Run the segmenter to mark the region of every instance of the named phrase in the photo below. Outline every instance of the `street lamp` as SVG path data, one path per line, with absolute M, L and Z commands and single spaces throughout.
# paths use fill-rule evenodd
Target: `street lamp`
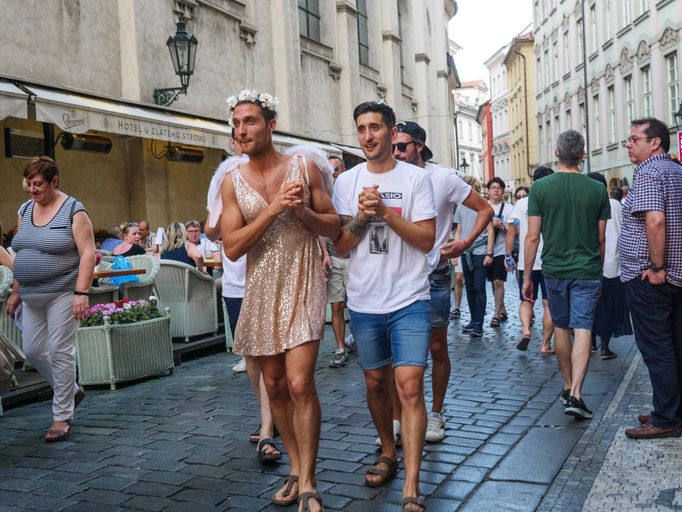
M 462 169 L 463 169 L 464 174 L 467 174 L 467 171 L 470 166 L 467 162 L 465 157 L 462 157 L 462 160 L 459 167 Z
M 166 43 L 169 49 L 176 76 L 180 76 L 181 87 L 155 89 L 153 94 L 154 102 L 159 105 L 169 106 L 178 98 L 180 94 L 186 94 L 189 83 L 190 76 L 193 75 L 196 55 L 196 49 L 198 42 L 194 35 L 188 35 L 184 21 L 181 21 L 176 24 L 176 34 L 169 37 Z
M 675 119 L 677 129 L 679 130 L 679 127 L 680 121 L 678 121 L 678 119 L 682 119 L 682 101 L 679 106 L 678 111 L 673 114 L 673 115 Z

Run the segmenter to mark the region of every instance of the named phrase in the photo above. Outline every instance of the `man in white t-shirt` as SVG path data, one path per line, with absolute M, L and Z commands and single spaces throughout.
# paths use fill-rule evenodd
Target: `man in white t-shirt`
M 202 237 L 201 224 L 196 220 L 190 220 L 185 223 L 185 227 L 187 232 L 187 238 L 189 242 L 197 246 L 204 260 L 209 259 L 214 259 L 216 260 L 220 258 L 220 253 L 217 246 L 211 240 L 206 237 Z
M 519 241 L 518 272 L 517 276 L 520 298 L 519 314 L 522 328 L 522 337 L 515 347 L 519 350 L 526 351 L 531 338 L 530 326 L 532 318 L 534 303 L 524 299 L 521 292 L 524 278 L 524 271 L 525 259 L 524 245 L 528 227 L 528 196 L 518 200 L 508 218 L 508 229 L 505 241 L 506 261 L 510 262 L 515 238 L 518 232 Z M 533 301 L 537 300 L 539 290 L 542 294 L 543 314 L 542 324 L 543 328 L 543 340 L 540 350 L 541 355 L 548 356 L 554 353 L 550 346 L 550 342 L 553 332 L 553 325 L 549 309 L 542 268 L 541 256 L 543 244 L 542 238 L 540 238 L 537 254 L 533 267 L 531 277 L 533 285 Z M 553 173 L 551 169 L 544 167 L 538 167 L 533 173 L 533 182 Z
M 414 165 L 425 170 L 432 182 L 437 215 L 436 220 L 436 241 L 434 247 L 428 254 L 431 314 L 431 332 L 430 349 L 432 364 L 432 389 L 433 397 L 432 410 L 428 417 L 425 439 L 428 442 L 440 442 L 445 436 L 445 422 L 442 415 L 443 405 L 451 371 L 451 365 L 448 352 L 447 337 L 451 299 L 451 270 L 448 261 L 448 257 L 457 257 L 461 252 L 443 254 L 441 249 L 447 245 L 452 226 L 452 212 L 455 206 L 463 203 L 477 213 L 476 223 L 468 237 L 464 240 L 464 249 L 470 247 L 481 232 L 485 229 L 493 214 L 493 210 L 479 194 L 471 193 L 472 188 L 456 175 L 455 170 L 428 162 L 434 156 L 426 144 L 426 132 L 419 124 L 410 121 L 398 123 L 392 146 L 394 158 Z M 400 419 L 399 401 L 395 400 L 394 405 L 394 419 Z
M 350 254 L 349 279 L 347 286 L 347 305 L 350 311 L 350 328 L 356 342 L 360 363 L 365 375 L 368 404 L 381 441 L 381 454 L 365 477 L 365 485 L 376 488 L 394 477 L 398 469 L 398 457 L 392 426 L 392 403 L 388 400 L 393 372 L 399 399 L 402 405 L 402 436 L 404 452 L 405 473 L 403 489 L 404 510 L 419 510 L 419 475 L 426 423 L 423 381 L 428 355 L 430 335 L 430 291 L 428 279 L 429 268 L 426 254 L 434 247 L 436 226 L 433 189 L 428 174 L 418 167 L 393 159 L 391 141 L 396 133 L 394 111 L 382 101 L 361 103 L 354 110 L 357 138 L 367 160 L 340 175 L 335 184 L 333 202 L 345 226 L 333 244 L 340 255 Z

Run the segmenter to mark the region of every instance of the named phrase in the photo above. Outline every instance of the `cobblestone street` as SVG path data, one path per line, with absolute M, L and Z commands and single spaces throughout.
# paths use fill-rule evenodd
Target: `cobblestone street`
M 677 509 L 676 493 L 681 486 L 679 474 L 679 439 L 645 442 L 627 441 L 621 431 L 649 406 L 648 379 L 631 337 L 614 340 L 612 347 L 620 357 L 607 362 L 593 356 L 585 387 L 585 402 L 596 414 L 591 422 L 581 422 L 565 415 L 557 397 L 562 385 L 554 357 L 540 357 L 536 332 L 527 353 L 515 350 L 518 333 L 516 289 L 509 280 L 506 304 L 513 318 L 496 329 L 485 327 L 482 340 L 459 334 L 468 314 L 449 326 L 453 372 L 446 401 L 447 438 L 440 444 L 426 445 L 420 483 L 430 511 L 537 510 L 592 510 Z M 48 446 L 41 440 L 50 418 L 50 402 L 37 403 L 6 411 L 0 436 L 0 510 L 101 511 L 128 509 L 153 511 L 276 510 L 269 502 L 288 466 L 263 467 L 256 459 L 255 448 L 246 438 L 258 425 L 256 404 L 245 375 L 230 371 L 238 356 L 221 352 L 181 364 L 173 375 L 132 384 L 113 391 L 92 388 L 78 411 L 70 441 Z M 384 488 L 372 489 L 363 485 L 363 474 L 375 456 L 375 432 L 365 402 L 364 382 L 354 354 L 345 369 L 331 369 L 327 365 L 333 346 L 329 329 L 318 360 L 317 380 L 323 418 L 318 467 L 318 490 L 322 492 L 327 510 L 386 511 L 400 510 L 402 473 Z

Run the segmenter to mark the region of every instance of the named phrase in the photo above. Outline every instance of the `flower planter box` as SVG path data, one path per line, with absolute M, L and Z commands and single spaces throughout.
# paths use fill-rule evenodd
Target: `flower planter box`
M 162 317 L 128 324 L 112 324 L 105 318 L 105 326 L 83 327 L 79 328 L 76 343 L 79 384 L 86 385 L 109 384 L 113 391 L 118 382 L 124 382 L 160 374 L 167 371 L 171 374 L 174 368 L 172 346 L 172 340 L 170 334 L 170 317 L 167 315 Z

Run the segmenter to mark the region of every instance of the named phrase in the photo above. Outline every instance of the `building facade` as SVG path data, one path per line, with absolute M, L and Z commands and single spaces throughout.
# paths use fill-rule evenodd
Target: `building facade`
M 534 41 L 532 33 L 528 32 L 513 39 L 507 51 L 504 62 L 506 69 L 508 91 L 511 155 L 511 183 L 508 184 L 510 189 L 530 184 L 533 171 L 538 164 L 538 136 L 534 118 L 536 111 L 536 80 L 535 67 L 533 63 L 534 53 Z
M 457 146 L 459 154 L 458 167 L 461 171 L 479 178 L 483 179 L 483 170 L 481 158 L 482 154 L 482 140 L 481 127 L 478 123 L 478 108 L 487 100 L 488 90 L 486 83 L 482 80 L 461 82 L 461 87 L 453 91 L 455 102 L 455 111 Z
M 105 227 L 131 219 L 149 218 L 153 228 L 174 220 L 205 217 L 205 194 L 214 169 L 226 154 L 230 130 L 226 122 L 226 98 L 248 87 L 280 97 L 276 144 L 280 148 L 306 141 L 333 153 L 359 158 L 351 110 L 362 101 L 386 99 L 401 120 L 415 119 L 429 132 L 429 144 L 437 160 L 453 166 L 454 145 L 450 115 L 452 104 L 449 80 L 447 23 L 458 10 L 455 0 L 338 0 L 332 3 L 318 0 L 89 0 L 7 0 L 2 3 L 7 22 L 0 39 L 4 51 L 0 77 L 0 126 L 12 134 L 9 152 L 0 138 L 0 172 L 6 185 L 0 192 L 0 220 L 6 228 L 15 224 L 17 207 L 25 198 L 21 189 L 21 173 L 26 162 L 17 149 L 21 144 L 42 139 L 43 153 L 53 154 L 62 170 L 61 186 L 86 204 L 96 227 Z M 175 33 L 177 20 L 185 20 L 187 31 L 198 39 L 195 68 L 186 93 L 168 108 L 153 104 L 154 89 L 179 86 L 166 46 L 167 38 Z M 66 150 L 71 134 L 100 137 L 112 145 L 108 152 L 76 151 L 73 144 Z
M 477 121 L 481 128 L 481 137 L 482 141 L 481 160 L 482 165 L 483 181 L 488 181 L 495 176 L 494 158 L 492 153 L 493 149 L 493 124 L 491 112 L 490 102 L 486 100 L 479 108 L 477 117 Z
M 492 120 L 492 156 L 495 175 L 503 179 L 509 188 L 513 188 L 511 160 L 511 137 L 510 126 L 507 70 L 504 62 L 509 45 L 505 45 L 494 53 L 485 63 L 489 71 L 491 87 L 490 92 L 490 108 Z
M 633 168 L 621 143 L 628 137 L 630 120 L 652 116 L 665 121 L 675 131 L 674 113 L 678 110 L 680 102 L 680 83 L 679 60 L 682 50 L 680 31 L 682 27 L 682 2 L 669 0 L 592 0 L 582 5 L 580 1 L 535 0 L 534 6 L 535 60 L 538 78 L 536 125 L 540 132 L 540 162 L 549 165 L 556 165 L 553 148 L 556 137 L 561 131 L 572 128 L 589 135 L 589 170 L 604 173 L 611 185 L 631 181 Z

